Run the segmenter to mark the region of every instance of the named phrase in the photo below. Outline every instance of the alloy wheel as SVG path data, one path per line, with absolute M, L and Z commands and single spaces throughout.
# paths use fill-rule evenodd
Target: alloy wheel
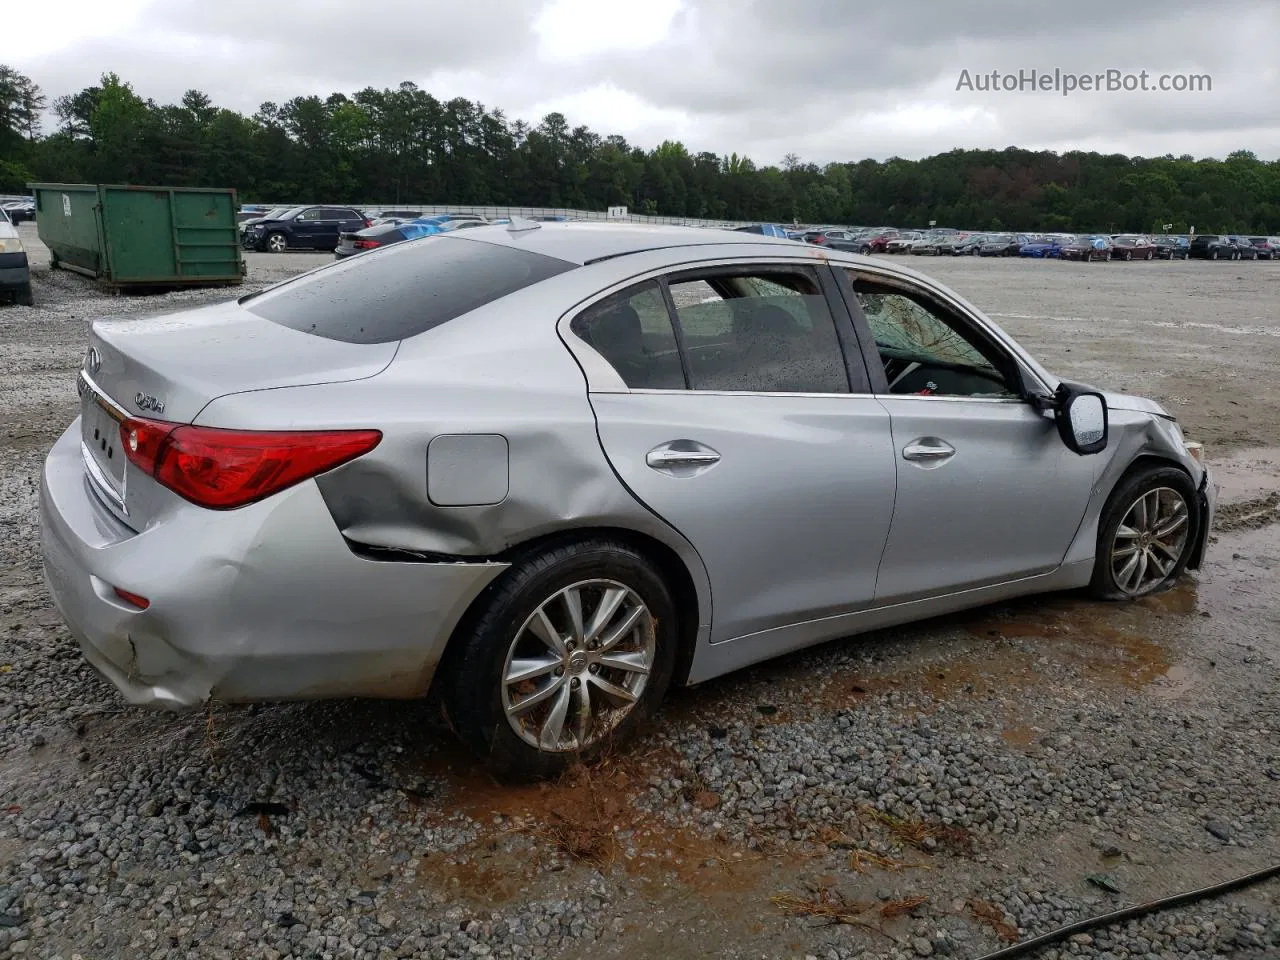
M 599 579 L 579 582 L 563 588 L 542 602 L 520 627 L 508 650 L 501 682 L 502 707 L 512 729 L 523 741 L 541 751 L 559 753 L 581 751 L 595 744 L 617 727 L 640 700 L 655 662 L 656 646 L 655 623 L 649 608 L 635 591 L 616 581 Z
M 278 234 L 274 234 L 268 239 L 267 246 L 269 251 L 273 253 L 283 253 L 287 248 L 287 239 L 282 235 Z
M 1165 580 L 1177 565 L 1186 546 L 1189 529 L 1189 511 L 1187 502 L 1180 492 L 1170 487 L 1158 487 L 1139 496 L 1125 513 L 1115 533 L 1111 549 L 1111 570 L 1116 586 L 1129 597 L 1137 597 L 1149 592 Z

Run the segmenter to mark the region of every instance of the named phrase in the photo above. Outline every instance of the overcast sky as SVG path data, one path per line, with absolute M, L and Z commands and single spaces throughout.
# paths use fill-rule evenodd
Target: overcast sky
M 251 114 L 262 101 L 415 82 L 438 97 L 464 96 L 534 123 L 554 109 L 602 134 L 620 133 L 641 147 L 679 138 L 692 150 L 745 153 L 761 163 L 777 163 L 788 152 L 816 162 L 893 156 L 918 157 L 957 147 L 1081 148 L 1132 154 L 1218 156 L 1244 148 L 1270 160 L 1280 155 L 1280 0 L 1086 0 L 1022 2 L 1003 0 L 364 0 L 59 0 L 48 21 L 31 22 L 0 56 L 36 81 L 51 98 L 93 84 L 105 71 L 117 71 L 142 96 L 173 103 L 191 86 L 204 90 L 218 104 Z M 1163 74 L 1209 74 L 1213 89 L 1199 92 L 998 92 L 956 88 L 965 69 L 976 88 L 981 73 L 1057 70 L 1068 74 L 1149 71 L 1151 85 Z

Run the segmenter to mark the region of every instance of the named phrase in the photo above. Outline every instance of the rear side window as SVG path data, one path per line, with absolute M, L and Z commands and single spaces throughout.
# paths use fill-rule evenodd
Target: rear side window
M 573 319 L 571 327 L 574 334 L 589 344 L 608 361 L 630 389 L 685 389 L 685 380 L 671 319 L 660 286 L 655 282 L 649 282 L 616 294 L 594 305 Z
M 285 327 L 334 340 L 355 343 L 386 343 L 415 336 L 496 300 L 576 267 L 573 263 L 501 245 L 435 235 L 410 243 L 397 244 L 313 271 L 240 301 L 249 312 Z
M 812 271 L 761 269 L 757 272 L 732 271 L 722 275 L 706 274 L 697 279 L 672 279 L 669 283 L 688 364 L 691 389 L 709 391 L 849 393 L 850 387 L 836 330 L 825 298 Z

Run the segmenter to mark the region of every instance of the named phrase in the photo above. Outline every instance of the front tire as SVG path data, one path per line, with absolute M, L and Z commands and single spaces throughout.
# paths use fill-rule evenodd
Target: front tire
M 272 253 L 283 253 L 287 251 L 288 247 L 288 239 L 283 233 L 273 233 L 266 238 L 265 247 L 266 251 Z
M 1097 598 L 1109 600 L 1132 600 L 1164 590 L 1173 584 L 1186 568 L 1199 533 L 1200 518 L 1193 483 L 1186 473 L 1173 466 L 1149 466 L 1136 471 L 1121 482 L 1113 492 L 1101 516 L 1095 564 L 1090 590 Z
M 1215 249 L 1210 252 L 1210 260 L 1218 260 L 1218 251 Z
M 16 304 L 20 306 L 25 306 L 29 307 L 34 306 L 34 300 L 31 283 L 29 282 L 18 288 L 15 297 Z
M 678 641 L 677 618 L 669 589 L 655 567 L 633 547 L 614 540 L 593 540 L 552 547 L 518 562 L 481 596 L 475 618 L 451 641 L 458 646 L 444 673 L 443 698 L 448 718 L 460 737 L 497 775 L 519 779 L 547 778 L 561 773 L 575 761 L 590 761 L 631 733 L 660 703 L 673 674 Z

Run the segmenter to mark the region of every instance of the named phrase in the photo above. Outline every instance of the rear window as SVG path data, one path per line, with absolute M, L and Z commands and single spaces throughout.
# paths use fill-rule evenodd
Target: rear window
M 512 293 L 574 268 L 573 263 L 505 246 L 446 236 L 432 236 L 378 250 L 313 271 L 240 301 L 251 312 L 267 320 L 298 331 L 349 343 L 384 343 L 412 337 Z

